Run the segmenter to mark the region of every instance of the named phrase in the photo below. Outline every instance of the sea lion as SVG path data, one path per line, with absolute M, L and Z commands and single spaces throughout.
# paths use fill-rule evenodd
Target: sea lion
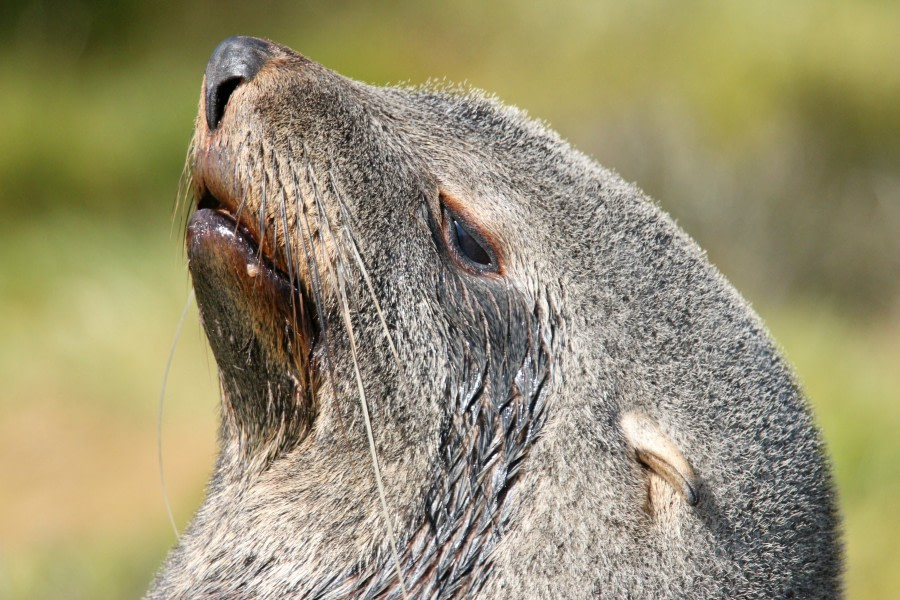
M 205 500 L 149 590 L 148 598 L 491 598 L 834 597 L 840 595 L 842 559 L 834 487 L 823 445 L 798 385 L 759 319 L 686 234 L 638 189 L 575 150 L 549 129 L 480 92 L 457 89 L 376 87 L 349 80 L 276 43 L 236 36 L 221 43 L 207 65 L 189 161 L 194 202 L 185 240 L 201 318 L 219 368 L 222 393 L 220 451 Z

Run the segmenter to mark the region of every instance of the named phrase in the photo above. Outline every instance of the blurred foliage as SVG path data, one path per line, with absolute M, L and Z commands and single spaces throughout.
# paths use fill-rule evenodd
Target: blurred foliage
M 832 450 L 846 516 L 850 597 L 885 597 L 900 584 L 900 519 L 894 510 L 900 497 L 900 453 L 894 440 L 900 416 L 900 109 L 900 3 L 878 0 L 651 1 L 419 2 L 308 1 L 147 3 L 107 0 L 86 2 L 6 0 L 0 7 L 0 236 L 0 381 L 0 482 L 0 598 L 138 596 L 172 541 L 160 500 L 153 422 L 162 371 L 188 285 L 171 214 L 206 60 L 218 40 L 236 33 L 274 38 L 351 77 L 379 83 L 447 78 L 487 89 L 550 123 L 576 146 L 644 188 L 694 236 L 737 287 L 759 306 L 804 380 Z M 199 499 L 214 450 L 216 398 L 214 371 L 193 313 L 176 355 L 163 436 L 169 487 L 182 525 Z

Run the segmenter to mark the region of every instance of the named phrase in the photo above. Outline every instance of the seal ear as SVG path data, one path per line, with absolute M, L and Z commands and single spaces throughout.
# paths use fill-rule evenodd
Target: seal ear
M 644 413 L 629 411 L 621 416 L 620 423 L 626 439 L 633 450 L 636 458 L 641 464 L 660 477 L 682 496 L 685 502 L 692 506 L 698 504 L 698 482 L 693 469 L 680 450 L 661 428 L 657 422 Z M 649 498 L 652 506 L 663 499 L 653 497 L 658 494 L 658 487 L 651 484 Z

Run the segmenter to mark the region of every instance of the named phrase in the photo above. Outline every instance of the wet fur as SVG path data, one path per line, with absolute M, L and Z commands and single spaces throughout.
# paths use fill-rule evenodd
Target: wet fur
M 221 451 L 206 499 L 147 595 L 151 598 L 401 597 L 568 598 L 591 597 L 834 597 L 840 594 L 841 561 L 835 496 L 823 447 L 798 386 L 757 317 L 687 236 L 639 190 L 574 150 L 551 131 L 489 97 L 467 90 L 377 88 L 353 82 L 281 47 L 279 57 L 233 94 L 217 145 L 232 167 L 231 183 L 242 195 L 242 212 L 256 218 L 266 254 L 278 260 L 311 302 L 294 310 L 314 310 L 323 335 L 312 357 L 320 380 L 305 382 L 290 344 L 292 323 L 270 322 L 266 301 L 256 301 L 252 319 L 229 314 L 227 307 L 254 292 L 223 290 L 194 273 L 202 317 L 220 368 L 223 393 Z M 701 482 L 697 507 L 673 500 L 655 512 L 647 506 L 648 489 L 666 487 L 633 458 L 619 425 L 619 416 L 632 409 L 653 416 L 690 461 Z M 502 277 L 480 278 L 461 271 L 448 258 L 439 231 L 439 194 L 453 198 L 497 243 L 505 264 Z M 380 499 L 364 423 L 367 410 L 384 493 Z M 228 340 L 240 318 L 251 323 L 240 341 Z

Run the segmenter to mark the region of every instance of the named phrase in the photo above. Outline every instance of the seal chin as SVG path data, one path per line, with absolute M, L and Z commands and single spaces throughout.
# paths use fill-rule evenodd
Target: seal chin
M 222 208 L 207 208 L 202 201 L 188 222 L 186 241 L 190 269 L 204 327 L 227 389 L 230 380 L 236 389 L 260 388 L 256 392 L 264 396 L 270 393 L 266 381 L 287 371 L 299 386 L 310 388 L 313 381 L 310 365 L 310 358 L 317 336 L 318 327 L 303 291 L 264 254 L 250 231 Z M 252 381 L 247 381 L 250 371 L 256 371 Z

